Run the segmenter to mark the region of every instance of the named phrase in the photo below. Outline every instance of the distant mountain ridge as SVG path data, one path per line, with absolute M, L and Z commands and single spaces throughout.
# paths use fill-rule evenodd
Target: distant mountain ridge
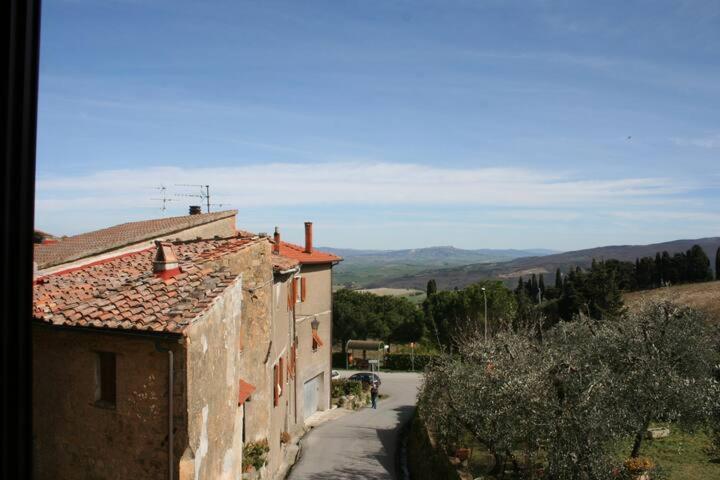
M 334 268 L 334 284 L 357 287 L 363 287 L 370 284 L 381 283 L 384 279 L 419 273 L 430 269 L 451 267 L 488 262 L 500 262 L 528 256 L 540 256 L 556 252 L 551 250 L 543 249 L 529 249 L 525 250 L 511 249 L 461 249 L 450 246 L 436 246 L 413 249 L 389 250 L 348 249 L 329 247 L 317 247 L 318 249 L 343 257 L 344 261 Z
M 720 244 L 720 237 L 708 237 L 697 239 L 685 239 L 646 245 L 624 245 L 606 246 L 540 256 L 521 257 L 506 261 L 479 263 L 443 268 L 432 269 L 387 279 L 369 284 L 368 288 L 384 287 L 424 289 L 428 280 L 435 279 L 439 289 L 461 288 L 482 279 L 501 279 L 509 283 L 517 277 L 543 273 L 552 275 L 557 268 L 565 271 L 576 266 L 588 267 L 594 259 L 614 259 L 626 261 L 633 261 L 637 258 L 645 256 L 654 256 L 656 252 L 668 251 L 671 255 L 688 250 L 695 244 L 699 244 L 714 265 L 715 254 Z

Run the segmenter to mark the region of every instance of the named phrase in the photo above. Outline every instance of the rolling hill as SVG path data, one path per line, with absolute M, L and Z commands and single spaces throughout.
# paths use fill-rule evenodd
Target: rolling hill
M 720 324 L 720 281 L 707 282 L 679 285 L 669 287 L 650 290 L 631 292 L 624 294 L 624 300 L 627 306 L 632 309 L 635 308 L 644 301 L 656 299 L 667 298 L 679 304 L 688 306 L 701 311 L 707 314 L 710 321 L 715 324 Z
M 637 257 L 654 256 L 657 251 L 667 251 L 671 254 L 688 250 L 695 244 L 700 245 L 713 263 L 716 251 L 720 244 L 720 236 L 698 239 L 688 239 L 645 245 L 625 245 L 607 246 L 541 256 L 523 257 L 505 261 L 472 264 L 443 268 L 427 269 L 423 271 L 405 274 L 392 278 L 370 283 L 367 288 L 383 287 L 424 289 L 428 280 L 435 279 L 439 289 L 461 288 L 479 280 L 491 278 L 504 280 L 509 284 L 515 283 L 517 277 L 543 273 L 552 275 L 557 268 L 565 271 L 576 266 L 588 267 L 593 259 L 615 259 L 633 262 Z
M 334 284 L 355 287 L 363 287 L 371 284 L 382 283 L 385 279 L 417 274 L 430 269 L 437 269 L 490 262 L 497 262 L 510 260 L 522 257 L 547 255 L 555 251 L 540 249 L 519 250 L 511 249 L 482 249 L 472 250 L 460 249 L 450 246 L 438 246 L 425 248 L 397 250 L 366 250 L 344 249 L 329 247 L 317 247 L 320 249 L 343 257 L 344 261 L 334 268 Z

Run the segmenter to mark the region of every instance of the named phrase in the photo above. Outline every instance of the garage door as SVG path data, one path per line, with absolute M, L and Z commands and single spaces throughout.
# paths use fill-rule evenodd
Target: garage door
M 322 374 L 320 374 L 305 383 L 303 388 L 304 400 L 303 407 L 304 418 L 306 419 L 318 410 L 318 403 L 320 395 L 320 390 L 322 378 Z

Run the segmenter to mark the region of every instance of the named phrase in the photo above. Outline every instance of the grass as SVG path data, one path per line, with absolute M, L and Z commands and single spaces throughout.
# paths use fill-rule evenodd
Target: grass
M 705 312 L 714 323 L 720 323 L 720 281 L 712 281 L 708 282 L 680 285 L 644 291 L 631 292 L 624 295 L 624 300 L 629 308 L 633 308 L 644 300 L 666 297 L 682 305 L 686 305 L 701 311 Z
M 711 445 L 709 436 L 703 432 L 691 433 L 682 432 L 671 426 L 671 433 L 669 437 L 653 440 L 647 439 L 643 441 L 640 456 L 651 458 L 664 472 L 668 480 L 699 480 L 720 479 L 720 457 L 709 454 Z M 492 454 L 472 442 L 468 436 L 467 445 L 473 447 L 471 456 L 469 460 L 469 470 L 475 476 L 486 474 L 492 468 L 494 460 Z M 618 464 L 625 460 L 631 451 L 632 441 L 628 439 L 618 445 Z M 490 479 L 492 477 L 486 476 L 482 478 Z M 520 456 L 520 451 L 515 453 Z
M 720 479 L 720 458 L 714 458 L 708 453 L 711 446 L 709 437 L 704 432 L 692 433 L 685 433 L 671 427 L 671 433 L 669 437 L 653 440 L 647 439 L 643 441 L 640 454 L 642 456 L 651 458 L 666 473 L 668 480 L 695 480 Z M 628 441 L 624 444 L 623 452 L 625 456 L 630 452 L 632 442 Z

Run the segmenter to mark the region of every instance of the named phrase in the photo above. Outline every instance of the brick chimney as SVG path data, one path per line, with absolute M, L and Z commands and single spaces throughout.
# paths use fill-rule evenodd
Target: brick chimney
M 155 275 L 164 279 L 168 279 L 181 272 L 180 271 L 179 264 L 171 243 L 169 242 L 155 241 L 156 247 L 156 252 L 153 263 L 153 271 Z
M 197 215 L 201 214 L 201 207 L 199 206 L 193 205 L 189 207 L 189 214 L 192 215 Z
M 304 253 L 313 253 L 313 245 L 312 226 L 312 222 L 305 222 L 305 248 Z
M 274 232 L 273 239 L 274 243 L 273 248 L 273 253 L 279 254 L 280 252 L 280 246 L 281 240 L 279 230 L 277 226 L 276 225 Z

